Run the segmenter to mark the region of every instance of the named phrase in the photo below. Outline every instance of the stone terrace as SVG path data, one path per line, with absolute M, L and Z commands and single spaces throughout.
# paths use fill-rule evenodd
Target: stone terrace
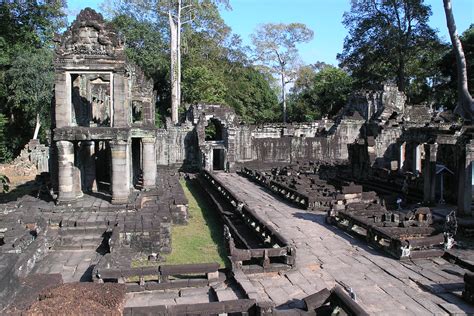
M 337 284 L 353 290 L 360 305 L 371 314 L 396 315 L 421 315 L 432 314 L 441 315 L 450 313 L 459 314 L 474 313 L 474 308 L 460 299 L 460 292 L 463 288 L 463 276 L 466 271 L 441 258 L 402 262 L 388 257 L 376 250 L 369 247 L 364 243 L 325 223 L 325 213 L 308 213 L 278 200 L 265 189 L 236 174 L 218 173 L 217 178 L 227 185 L 240 199 L 245 201 L 284 236 L 293 242 L 297 249 L 296 268 L 289 272 L 278 274 L 256 274 L 247 276 L 259 299 L 263 301 L 270 301 L 282 309 L 298 306 L 302 298 L 326 287 L 330 288 Z

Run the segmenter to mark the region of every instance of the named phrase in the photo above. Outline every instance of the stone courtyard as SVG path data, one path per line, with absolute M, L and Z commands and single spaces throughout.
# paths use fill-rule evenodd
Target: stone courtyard
M 79 314 L 167 315 L 196 314 L 267 315 L 454 315 L 474 313 L 473 190 L 474 130 L 472 125 L 460 123 L 452 115 L 434 112 L 426 106 L 408 104 L 406 96 L 390 83 L 378 91 L 355 91 L 338 116 L 309 123 L 245 125 L 231 107 L 218 104 L 191 104 L 177 125 L 168 120 L 165 127 L 155 127 L 155 98 L 154 83 L 124 55 L 124 42 L 100 14 L 87 7 L 57 41 L 55 52 L 55 90 L 50 147 L 31 141 L 16 161 L 38 171 L 28 193 L 5 194 L 0 205 L 0 312 L 5 314 L 72 313 L 77 302 Z M 209 203 L 212 216 L 217 220 L 225 251 L 226 266 L 204 259 L 198 263 L 168 264 L 166 259 L 173 249 L 173 227 L 185 227 L 192 219 L 182 183 L 193 183 L 198 189 L 196 194 Z

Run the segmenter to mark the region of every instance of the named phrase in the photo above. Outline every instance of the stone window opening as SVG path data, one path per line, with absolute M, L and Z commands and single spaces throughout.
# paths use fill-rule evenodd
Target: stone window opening
M 111 74 L 107 73 L 71 73 L 71 109 L 72 113 L 71 120 L 74 125 L 85 127 L 111 127 Z
M 211 118 L 208 122 L 208 124 L 205 129 L 205 140 L 208 141 L 222 141 L 223 139 L 223 127 L 221 123 L 217 120 L 213 118 Z
M 132 101 L 131 112 L 132 123 L 134 124 L 138 124 L 142 123 L 143 117 L 143 106 L 142 102 L 138 101 Z

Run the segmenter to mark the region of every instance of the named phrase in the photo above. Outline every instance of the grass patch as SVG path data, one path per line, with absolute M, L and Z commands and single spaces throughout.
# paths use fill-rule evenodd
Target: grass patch
M 172 243 L 171 241 L 172 252 L 166 256 L 165 264 L 209 263 L 214 262 L 219 263 L 221 267 L 230 267 L 227 257 L 223 232 L 223 227 L 217 213 L 212 210 L 212 205 L 204 197 L 197 181 L 195 180 L 179 180 L 189 204 L 189 224 L 183 226 L 173 225 L 172 230 Z

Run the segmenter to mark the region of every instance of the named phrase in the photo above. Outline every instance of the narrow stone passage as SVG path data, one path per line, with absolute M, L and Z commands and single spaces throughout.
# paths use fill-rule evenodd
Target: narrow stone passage
M 277 305 L 295 306 L 299 300 L 325 287 L 331 288 L 336 284 L 352 289 L 356 296 L 358 303 L 371 314 L 396 315 L 462 314 L 474 313 L 474 308 L 466 303 L 458 296 L 463 287 L 463 269 L 440 258 L 402 262 L 387 256 L 383 253 L 366 245 L 363 241 L 356 239 L 342 231 L 325 223 L 325 213 L 310 213 L 289 205 L 274 197 L 269 192 L 237 174 L 227 173 L 218 173 L 217 177 L 242 200 L 255 210 L 284 236 L 293 242 L 297 249 L 296 262 L 296 269 L 283 274 L 249 275 L 249 279 L 263 299 L 271 300 Z

